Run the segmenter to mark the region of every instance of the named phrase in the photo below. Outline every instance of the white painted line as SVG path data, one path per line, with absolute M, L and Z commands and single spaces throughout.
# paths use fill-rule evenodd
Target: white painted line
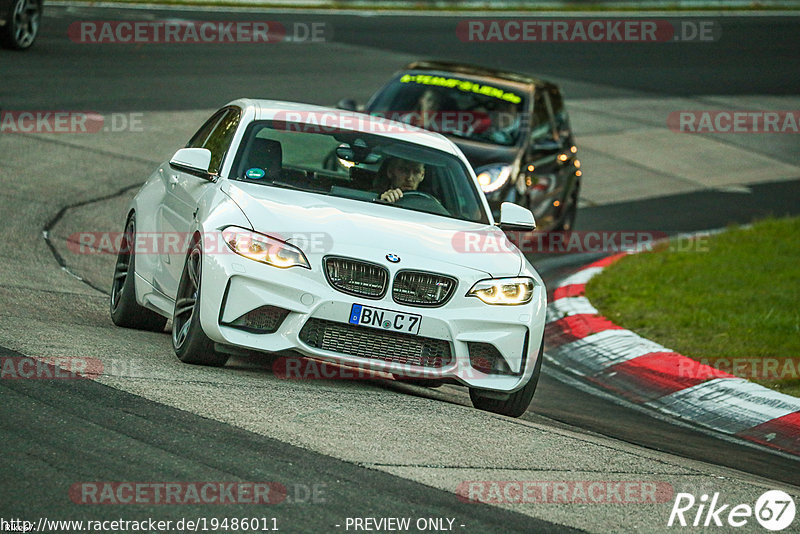
M 548 351 L 553 358 L 557 359 L 565 366 L 577 373 L 584 375 L 595 375 L 612 365 L 655 352 L 668 352 L 669 350 L 628 330 L 606 330 L 560 346 Z
M 562 362 L 552 357 L 550 350 L 543 354 L 548 364 L 545 372 L 556 379 L 576 389 L 595 396 L 639 413 L 646 414 L 654 419 L 698 432 L 731 443 L 782 457 L 786 459 L 797 461 L 798 456 L 757 443 L 694 424 L 691 420 L 678 418 L 671 414 L 667 414 L 650 406 L 636 403 L 597 387 L 597 385 L 575 377 L 572 370 L 562 365 Z
M 588 283 L 588 281 L 603 270 L 603 267 L 589 267 L 575 273 L 564 279 L 560 285 L 563 286 L 577 284 L 583 284 Z
M 800 410 L 800 399 L 776 392 L 746 380 L 738 379 L 714 379 L 646 403 L 660 410 L 717 430 L 733 434 Z
M 726 185 L 713 188 L 714 190 L 719 191 L 725 193 L 733 193 L 748 194 L 752 193 L 752 189 L 750 187 L 743 185 Z
M 608 393 L 599 396 L 614 398 L 619 404 L 650 409 L 665 415 L 659 418 L 673 418 L 673 422 L 685 421 L 695 428 L 708 428 L 711 434 L 723 439 L 728 435 L 732 435 L 800 410 L 800 399 L 777 392 L 740 378 L 710 380 L 645 403 L 636 404 Z M 564 371 L 578 376 L 595 376 L 612 365 L 654 352 L 672 352 L 666 348 L 627 330 L 608 330 L 547 350 L 546 359 Z M 582 313 L 599 314 L 586 297 L 570 297 L 557 300 L 548 304 L 547 323 L 568 316 Z M 578 272 L 562 281 L 558 287 L 585 283 L 605 267 L 591 267 Z M 706 231 L 679 235 L 684 239 L 720 233 L 725 229 Z M 581 384 L 580 388 L 597 394 L 598 389 L 580 381 L 573 381 L 573 385 Z M 788 455 L 770 449 L 774 454 Z
M 579 314 L 597 314 L 598 312 L 591 304 L 586 297 L 568 297 L 556 300 L 548 304 L 547 309 L 547 323 L 561 319 L 564 317 Z

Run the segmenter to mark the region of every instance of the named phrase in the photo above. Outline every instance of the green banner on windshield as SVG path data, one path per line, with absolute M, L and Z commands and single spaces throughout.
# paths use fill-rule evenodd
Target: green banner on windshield
M 461 79 L 421 74 L 417 75 L 405 74 L 400 79 L 400 83 L 415 83 L 423 85 L 455 88 L 465 92 L 472 92 L 495 98 L 517 104 L 521 102 L 522 98 L 518 95 L 514 93 L 506 91 L 500 88 Z

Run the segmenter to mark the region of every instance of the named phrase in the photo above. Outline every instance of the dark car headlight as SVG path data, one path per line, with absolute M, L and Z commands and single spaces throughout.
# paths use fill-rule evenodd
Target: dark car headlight
M 512 170 L 512 166 L 508 164 L 498 163 L 481 166 L 476 169 L 476 173 L 480 187 L 484 193 L 491 193 L 498 190 L 508 182 Z

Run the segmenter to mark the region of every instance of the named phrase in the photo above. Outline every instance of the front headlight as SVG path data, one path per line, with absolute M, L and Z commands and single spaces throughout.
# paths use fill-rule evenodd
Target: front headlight
M 517 305 L 526 304 L 531 301 L 535 284 L 533 279 L 525 277 L 519 277 L 515 278 L 507 278 L 484 280 L 477 282 L 468 293 L 467 296 L 474 296 L 491 305 Z
M 287 268 L 297 266 L 311 269 L 310 265 L 302 251 L 298 248 L 283 241 L 239 227 L 231 226 L 223 229 L 222 234 L 226 243 L 233 252 L 250 259 L 280 268 Z
M 506 164 L 496 163 L 479 167 L 476 171 L 479 184 L 484 193 L 490 193 L 495 191 L 502 187 L 508 180 L 510 176 L 512 167 Z

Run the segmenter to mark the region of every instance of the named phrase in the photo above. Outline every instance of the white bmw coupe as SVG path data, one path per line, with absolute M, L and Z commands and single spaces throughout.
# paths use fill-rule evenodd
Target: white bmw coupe
M 503 230 L 534 230 L 533 214 L 518 205 L 505 203 L 497 225 L 467 159 L 453 143 L 441 135 L 378 117 L 297 103 L 240 99 L 217 111 L 172 158 L 156 169 L 130 204 L 111 289 L 111 317 L 117 326 L 161 331 L 171 317 L 174 352 L 184 363 L 223 366 L 237 348 L 294 355 L 385 372 L 421 383 L 453 383 L 468 386 L 474 407 L 514 417 L 522 416 L 532 399 L 540 373 L 546 302 L 545 284 L 521 252 L 505 241 Z M 482 251 L 480 243 L 505 243 Z

